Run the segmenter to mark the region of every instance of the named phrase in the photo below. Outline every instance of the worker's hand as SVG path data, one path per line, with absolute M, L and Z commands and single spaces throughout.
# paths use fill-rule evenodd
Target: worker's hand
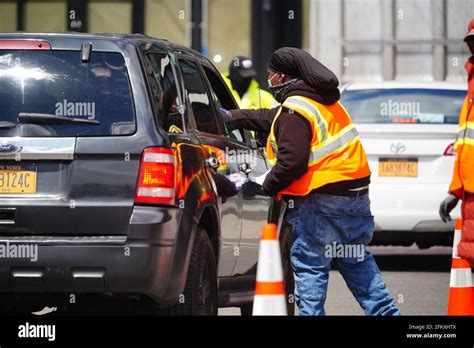
M 456 206 L 458 204 L 459 198 L 454 195 L 451 194 L 441 202 L 439 210 L 439 214 L 441 218 L 445 223 L 452 220 L 450 214 L 451 212 Z
M 233 120 L 232 115 L 229 111 L 223 108 L 219 108 L 219 114 L 223 121 L 225 122 L 229 122 Z

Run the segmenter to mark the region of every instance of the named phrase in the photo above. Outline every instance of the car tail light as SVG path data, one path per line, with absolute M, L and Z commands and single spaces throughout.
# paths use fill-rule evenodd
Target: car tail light
M 25 50 L 51 50 L 51 45 L 49 42 L 42 40 L 0 40 L 0 49 L 20 50 L 24 49 Z
M 418 123 L 418 118 L 414 117 L 409 117 L 411 118 L 405 117 L 398 117 L 396 118 L 392 118 L 392 123 Z
M 446 149 L 443 155 L 448 156 L 454 156 L 455 154 L 454 143 L 453 143 L 449 145 Z
M 169 148 L 162 148 L 155 147 L 145 149 L 142 155 L 137 186 L 135 196 L 135 203 L 158 204 L 175 204 L 175 178 L 176 174 L 175 163 L 175 158 L 173 150 Z

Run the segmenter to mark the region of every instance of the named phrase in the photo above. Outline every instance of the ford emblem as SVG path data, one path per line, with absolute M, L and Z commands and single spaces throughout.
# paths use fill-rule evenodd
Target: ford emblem
M 14 154 L 19 152 L 22 150 L 22 146 L 16 143 L 1 143 L 0 146 L 0 156 L 5 156 Z

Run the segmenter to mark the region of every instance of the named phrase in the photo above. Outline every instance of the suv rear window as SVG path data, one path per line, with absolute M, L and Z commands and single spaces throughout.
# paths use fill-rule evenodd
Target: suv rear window
M 89 136 L 126 135 L 135 133 L 135 118 L 130 83 L 123 56 L 119 53 L 99 52 L 92 52 L 90 62 L 82 62 L 80 51 L 36 51 L 0 50 L 0 136 L 47 136 Z M 19 114 L 29 114 L 29 119 L 19 122 Z M 45 115 L 50 118 L 49 122 L 37 120 Z M 59 118 L 68 118 L 67 122 L 58 122 Z M 69 121 L 76 118 L 78 122 Z
M 436 89 L 421 89 L 408 88 L 404 89 L 382 89 L 350 90 L 346 91 L 342 94 L 341 101 L 343 105 L 348 111 L 352 119 L 356 123 L 402 123 L 435 124 L 458 124 L 459 115 L 464 99 L 466 95 L 466 91 L 460 90 Z

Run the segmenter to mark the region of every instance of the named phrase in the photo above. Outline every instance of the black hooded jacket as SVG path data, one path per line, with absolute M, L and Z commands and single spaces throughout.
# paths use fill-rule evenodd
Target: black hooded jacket
M 299 178 L 305 174 L 308 168 L 312 130 L 310 124 L 303 116 L 297 117 L 295 112 L 290 113 L 287 107 L 283 109 L 275 124 L 275 135 L 278 148 L 278 161 L 266 177 L 263 186 L 264 192 L 273 196 L 290 185 L 294 180 Z M 278 111 L 278 107 L 271 109 L 247 110 L 230 110 L 236 127 L 262 132 L 269 133 L 274 119 Z M 283 99 L 293 96 L 304 96 L 325 105 L 330 105 L 338 101 L 340 96 L 338 88 L 326 89 L 319 92 L 300 80 L 285 91 Z M 370 183 L 370 177 L 365 178 L 329 184 L 317 189 L 318 193 L 337 194 L 345 190 L 362 187 Z

